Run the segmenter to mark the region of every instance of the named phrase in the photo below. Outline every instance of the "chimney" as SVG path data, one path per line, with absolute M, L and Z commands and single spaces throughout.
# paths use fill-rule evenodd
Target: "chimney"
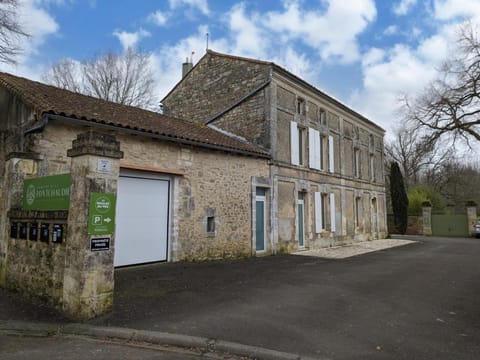
M 185 62 L 182 65 L 182 79 L 184 78 L 189 71 L 193 68 L 193 64 L 192 61 L 189 61 L 188 57 L 187 57 Z

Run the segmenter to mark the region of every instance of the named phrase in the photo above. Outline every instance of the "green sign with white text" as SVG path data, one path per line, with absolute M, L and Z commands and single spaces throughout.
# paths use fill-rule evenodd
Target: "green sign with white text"
M 102 235 L 113 234 L 115 226 L 115 202 L 116 198 L 114 193 L 91 193 L 90 196 L 88 230 L 88 235 Z
M 23 210 L 69 210 L 70 198 L 71 174 L 62 174 L 60 175 L 56 175 L 24 180 L 23 195 Z

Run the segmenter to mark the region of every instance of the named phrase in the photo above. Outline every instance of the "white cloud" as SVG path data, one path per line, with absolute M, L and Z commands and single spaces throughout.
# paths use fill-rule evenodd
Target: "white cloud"
M 265 55 L 264 51 L 268 45 L 268 34 L 263 33 L 261 29 L 257 23 L 260 22 L 256 14 L 245 14 L 245 4 L 241 4 L 234 6 L 228 15 L 228 24 L 231 36 L 233 37 L 233 45 L 231 49 L 232 52 L 239 55 L 261 58 Z
M 284 1 L 284 12 L 275 11 L 269 12 L 264 16 L 266 26 L 271 32 L 280 33 L 286 39 L 293 41 L 300 41 L 317 50 L 324 60 L 337 60 L 343 63 L 350 63 L 358 60 L 359 56 L 358 46 L 356 37 L 363 32 L 366 28 L 376 17 L 376 10 L 374 2 L 370 0 L 360 0 L 352 2 L 346 2 L 342 0 L 325 0 L 326 10 L 305 10 L 301 8 L 302 3 L 298 0 Z
M 34 0 L 20 0 L 18 6 L 18 21 L 24 31 L 30 35 L 29 37 L 18 37 L 18 46 L 22 49 L 22 53 L 16 58 L 17 64 L 10 64 L 0 63 L 0 70 L 3 71 L 13 73 L 33 79 L 39 80 L 39 75 L 45 71 L 45 65 L 41 64 L 29 64 L 31 57 L 39 54 L 39 49 L 46 41 L 49 37 L 57 35 L 59 31 L 59 26 L 55 20 L 42 6 L 46 1 Z
M 169 0 L 169 5 L 171 9 L 175 9 L 183 6 L 187 6 L 189 7 L 198 9 L 202 14 L 207 15 L 211 12 L 210 11 L 208 5 L 207 0 Z
M 398 33 L 398 27 L 395 25 L 389 25 L 384 31 L 384 35 L 391 36 L 389 35 L 394 35 Z
M 449 20 L 461 17 L 469 17 L 477 19 L 480 19 L 480 1 L 476 0 L 434 0 L 434 14 L 437 19 L 442 20 Z
M 117 30 L 113 32 L 113 35 L 117 37 L 121 43 L 124 50 L 128 49 L 129 48 L 135 48 L 137 44 L 142 38 L 149 37 L 151 34 L 147 31 L 143 29 L 139 29 L 139 30 L 135 32 L 131 32 L 121 31 Z
M 148 16 L 148 20 L 154 23 L 159 26 L 165 26 L 171 14 L 158 10 Z
M 204 55 L 206 47 L 205 33 L 209 32 L 208 27 L 204 26 L 200 26 L 195 33 L 188 37 L 180 40 L 176 44 L 169 46 L 163 46 L 156 52 L 152 55 L 152 62 L 157 85 L 157 91 L 159 98 L 163 98 L 181 78 L 182 68 L 182 64 L 186 58 L 191 56 L 192 51 L 194 51 L 193 62 L 196 63 L 200 57 Z M 210 47 L 216 51 L 228 53 L 230 46 L 228 39 L 210 39 L 209 43 Z
M 455 46 L 454 41 L 455 25 L 451 24 L 441 27 L 437 33 L 423 40 L 415 47 L 411 47 L 404 44 L 397 44 L 389 49 L 370 49 L 364 56 L 362 64 L 363 82 L 361 88 L 354 91 L 349 99 L 352 106 L 389 131 L 394 128 L 401 118 L 397 111 L 400 105 L 399 100 L 401 96 L 406 94 L 410 97 L 414 97 L 424 89 L 427 84 L 437 76 L 437 70 Z
M 392 11 L 397 15 L 406 15 L 409 11 L 417 2 L 417 0 L 400 0 L 400 2 L 394 5 Z

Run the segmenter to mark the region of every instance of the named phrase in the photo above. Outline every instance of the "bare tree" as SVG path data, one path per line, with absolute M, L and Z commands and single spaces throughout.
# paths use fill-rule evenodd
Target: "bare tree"
M 0 0 L 0 62 L 16 64 L 16 58 L 22 51 L 21 47 L 18 44 L 21 38 L 29 36 L 26 32 L 23 31 L 22 27 L 18 21 L 18 0 Z
M 47 82 L 59 87 L 118 103 L 126 105 L 136 106 L 148 109 L 154 109 L 158 104 L 158 99 L 154 91 L 155 83 L 150 65 L 150 57 L 149 53 L 136 52 L 130 48 L 124 53 L 119 55 L 111 52 L 80 63 L 69 59 L 65 59 L 54 65 L 48 73 L 44 74 L 43 79 Z
M 459 30 L 457 44 L 457 50 L 451 52 L 451 59 L 445 62 L 441 68 L 439 77 L 428 85 L 420 96 L 412 100 L 405 98 L 403 102 L 407 118 L 419 127 L 427 131 L 430 138 L 434 140 L 445 134 L 453 135 L 454 140 L 460 138 L 466 140 L 468 144 L 471 139 L 480 141 L 480 40 L 477 27 L 471 23 L 466 23 Z
M 385 149 L 387 164 L 393 161 L 399 165 L 405 180 L 405 185 L 407 189 L 414 185 L 418 185 L 426 174 L 436 174 L 436 169 L 440 167 L 447 161 L 451 160 L 453 153 L 449 147 L 443 148 L 433 141 L 427 136 L 422 134 L 417 129 L 404 126 L 396 130 L 395 136 L 395 140 L 391 141 L 386 144 Z

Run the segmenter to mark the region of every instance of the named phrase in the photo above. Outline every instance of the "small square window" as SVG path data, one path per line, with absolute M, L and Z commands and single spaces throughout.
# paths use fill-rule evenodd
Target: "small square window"
M 208 216 L 207 219 L 206 227 L 207 233 L 215 233 L 215 217 L 213 216 Z

